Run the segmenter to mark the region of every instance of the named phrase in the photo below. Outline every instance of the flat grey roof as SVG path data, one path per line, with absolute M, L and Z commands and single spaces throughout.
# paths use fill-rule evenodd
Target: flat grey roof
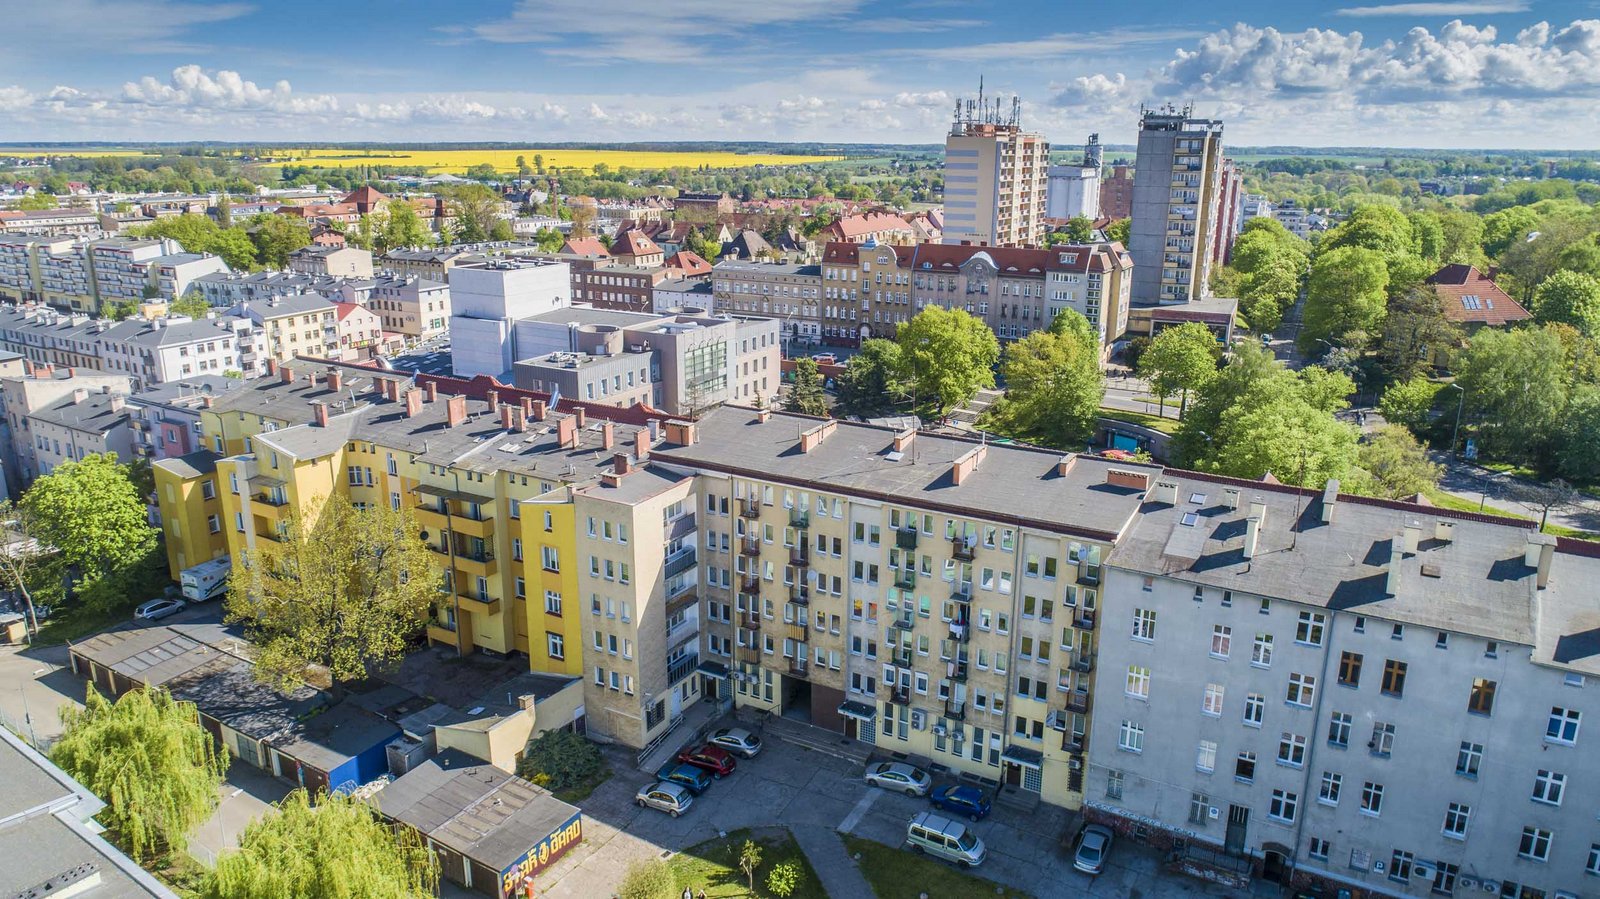
M 397 726 L 350 702 L 345 702 L 327 708 L 294 725 L 290 730 L 268 741 L 273 747 L 315 768 L 327 772 L 381 743 L 400 735 L 401 731 Z
M 192 624 L 128 626 L 98 634 L 71 646 L 73 654 L 149 686 L 161 686 L 214 662 L 218 659 L 246 660 L 253 655 L 253 649 L 238 629 L 218 625 Z
M 528 317 L 521 320 L 564 325 L 570 323 L 581 325 L 609 325 L 619 327 L 636 327 L 650 324 L 668 317 L 660 314 L 633 312 L 597 308 L 586 304 L 575 303 L 570 306 L 552 310 Z
M 698 439 L 693 446 L 664 445 L 651 453 L 654 459 L 792 484 L 810 490 L 868 496 L 889 503 L 902 502 L 941 509 L 956 517 L 968 517 L 1039 528 L 1107 542 L 1124 529 L 1140 504 L 1140 491 L 1106 484 L 1107 470 L 1131 467 L 1097 458 L 1013 445 L 987 444 L 984 458 L 959 486 L 951 479 L 954 461 L 981 446 L 978 441 L 917 432 L 912 450 L 897 459 L 891 457 L 893 429 L 839 420 L 833 433 L 807 454 L 800 451 L 800 434 L 822 422 L 818 418 L 773 412 L 764 424 L 755 409 L 725 405 L 704 415 L 697 423 Z M 1056 470 L 1064 457 L 1073 460 L 1064 476 Z
M 1540 595 L 1536 623 L 1535 646 L 1532 656 L 1534 662 L 1555 665 L 1592 675 L 1600 675 L 1600 592 L 1596 592 L 1596 584 L 1600 584 L 1600 549 L 1593 544 L 1564 540 L 1553 562 L 1550 583 Z

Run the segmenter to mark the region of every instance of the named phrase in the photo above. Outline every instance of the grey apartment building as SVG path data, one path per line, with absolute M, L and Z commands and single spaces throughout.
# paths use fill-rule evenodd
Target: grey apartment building
M 1593 545 L 1551 537 L 1512 521 L 1338 494 L 1335 481 L 1324 492 L 1170 471 L 1158 475 L 1139 515 L 1107 559 L 1085 816 L 1114 825 L 1124 836 L 1176 849 L 1187 863 L 1225 878 L 1235 871 L 1330 896 L 1496 895 L 1516 899 L 1592 896 L 1600 892 L 1600 778 L 1592 733 L 1600 704 L 1600 619 L 1600 554 Z

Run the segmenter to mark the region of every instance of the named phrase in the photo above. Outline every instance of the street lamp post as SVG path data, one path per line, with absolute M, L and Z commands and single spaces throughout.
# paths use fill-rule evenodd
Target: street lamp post
M 1462 415 L 1464 409 L 1465 389 L 1455 382 L 1452 382 L 1446 389 L 1454 388 L 1460 391 L 1460 396 L 1458 402 L 1458 410 L 1452 434 L 1451 449 L 1451 455 L 1456 455 L 1456 449 Z

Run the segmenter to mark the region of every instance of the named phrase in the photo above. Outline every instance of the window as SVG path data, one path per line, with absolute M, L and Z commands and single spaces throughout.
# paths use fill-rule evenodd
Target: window
M 1227 659 L 1231 651 L 1231 628 L 1217 624 L 1213 630 L 1210 653 L 1213 658 Z
M 1341 686 L 1359 687 L 1362 664 L 1364 658 L 1362 654 L 1350 652 L 1342 652 L 1339 669 L 1338 682 Z
M 1306 611 L 1300 613 L 1296 631 L 1296 642 L 1313 646 L 1322 646 L 1326 619 L 1325 614 Z
M 1308 850 L 1308 854 L 1312 859 L 1327 862 L 1331 851 L 1331 845 L 1328 840 L 1317 837 L 1311 837 L 1309 841 Z
M 1305 759 L 1306 745 L 1306 737 L 1285 732 L 1281 735 L 1277 758 L 1280 763 L 1292 767 L 1302 767 Z
M 1128 669 L 1125 691 L 1128 695 L 1147 700 L 1149 694 L 1150 676 L 1150 668 L 1143 666 L 1132 665 Z
M 1588 874 L 1600 876 L 1600 843 L 1591 845 L 1588 855 L 1585 870 Z
M 547 590 L 545 593 L 545 607 L 547 614 L 556 615 L 558 616 L 562 614 L 562 597 L 559 592 Z
M 1533 801 L 1559 806 L 1564 792 L 1565 780 L 1565 775 L 1545 770 L 1538 770 L 1532 796 Z
M 1395 732 L 1395 724 L 1380 722 L 1375 722 L 1371 739 L 1369 743 L 1369 749 L 1373 755 L 1386 758 L 1392 754 Z
M 1123 794 L 1124 774 L 1120 771 L 1113 770 L 1108 772 L 1106 787 L 1106 798 L 1120 800 Z
M 1530 826 L 1523 829 L 1518 852 L 1519 856 L 1526 859 L 1542 862 L 1547 861 L 1552 837 L 1552 832 Z
M 1289 704 L 1304 707 L 1310 707 L 1313 702 L 1316 678 L 1314 676 L 1297 673 L 1291 673 L 1286 695 L 1286 700 Z
M 1442 828 L 1443 836 L 1454 839 L 1465 839 L 1471 815 L 1470 806 L 1453 802 L 1448 805 Z
M 1407 883 L 1410 877 L 1414 856 L 1411 852 L 1397 849 L 1393 851 L 1389 868 L 1389 879 L 1402 883 Z
M 564 638 L 562 634 L 547 632 L 547 652 L 550 658 L 558 660 L 564 659 Z
M 1243 715 L 1243 722 L 1246 726 L 1261 727 L 1265 703 L 1263 694 L 1249 693 L 1246 698 Z
M 1384 791 L 1384 785 L 1371 782 L 1366 782 L 1362 789 L 1361 812 L 1376 816 L 1381 814 Z
M 544 570 L 552 572 L 559 572 L 559 553 L 555 547 L 543 546 L 541 549 L 542 565 Z
M 1269 818 L 1285 823 L 1293 824 L 1297 815 L 1298 794 L 1283 790 L 1274 790 L 1272 796 L 1268 814 Z
M 1270 667 L 1272 659 L 1273 643 L 1273 636 L 1269 634 L 1256 634 L 1252 650 L 1252 665 L 1260 667 Z
M 1205 688 L 1202 705 L 1202 713 L 1211 716 L 1220 716 L 1222 712 L 1224 696 L 1224 686 L 1220 684 L 1208 683 Z
M 1198 744 L 1196 766 L 1197 770 L 1207 773 L 1211 773 L 1215 767 L 1217 743 L 1213 741 L 1202 741 Z
M 1253 782 L 1256 764 L 1256 756 L 1254 752 L 1245 751 L 1239 753 L 1236 759 L 1235 779 L 1246 784 Z
M 1132 635 L 1133 639 L 1144 641 L 1153 641 L 1155 634 L 1155 625 L 1156 615 L 1153 610 L 1143 609 L 1135 609 L 1132 627 Z
M 1384 694 L 1399 697 L 1403 695 L 1407 667 L 1407 663 L 1391 659 L 1386 660 L 1384 670 L 1381 689 Z
M 1547 724 L 1546 741 L 1567 745 L 1574 745 L 1578 734 L 1582 715 L 1579 711 L 1557 707 L 1553 707 Z
M 1342 775 L 1332 772 L 1325 771 L 1322 775 L 1318 798 L 1319 802 L 1330 805 L 1338 805 L 1342 788 Z
M 1210 803 L 1207 795 L 1200 793 L 1192 793 L 1189 814 L 1189 823 L 1203 826 L 1209 818 Z
M 1138 753 L 1142 752 L 1144 729 L 1142 725 L 1125 719 L 1121 723 L 1119 738 L 1119 747 L 1123 750 Z
M 1469 712 L 1482 715 L 1490 715 L 1492 711 L 1497 682 L 1478 677 L 1473 682 L 1468 708 Z
M 1482 744 L 1463 741 L 1460 745 L 1455 773 L 1465 777 L 1476 778 L 1482 758 L 1483 750 Z
M 1331 714 L 1328 736 L 1328 745 L 1338 748 L 1348 748 L 1352 722 L 1352 715 L 1334 710 Z

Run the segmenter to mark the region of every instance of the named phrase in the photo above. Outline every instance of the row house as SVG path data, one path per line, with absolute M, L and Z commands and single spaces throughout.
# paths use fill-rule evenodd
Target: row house
M 822 320 L 822 266 L 815 264 L 722 260 L 712 268 L 712 309 L 719 314 L 768 316 L 779 321 L 782 342 L 788 346 L 822 344 L 825 336 Z

